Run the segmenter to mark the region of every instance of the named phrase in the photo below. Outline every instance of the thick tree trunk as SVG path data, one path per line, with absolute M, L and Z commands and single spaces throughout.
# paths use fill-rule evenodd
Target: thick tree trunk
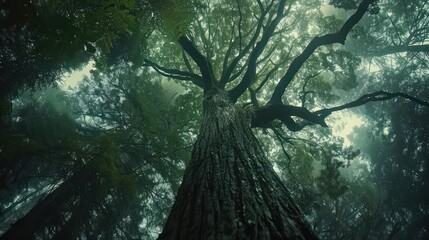
M 202 127 L 192 153 L 192 159 L 187 169 L 181 186 L 164 229 L 159 239 L 251 239 L 318 239 L 291 198 L 289 192 L 272 168 L 250 128 L 251 114 L 245 114 L 236 110 L 225 93 L 219 91 L 204 99 L 204 115 Z

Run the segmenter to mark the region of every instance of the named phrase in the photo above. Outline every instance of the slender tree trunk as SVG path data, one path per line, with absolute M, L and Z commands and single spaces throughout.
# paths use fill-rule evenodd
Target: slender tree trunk
M 250 127 L 251 115 L 240 112 L 230 102 L 226 94 L 219 91 L 208 96 L 204 99 L 204 114 L 202 126 L 192 154 L 192 159 L 187 169 L 181 186 L 164 229 L 158 239 L 169 239 L 286 239 L 318 239 L 294 202 L 284 184 L 276 174 L 263 152 L 258 141 L 253 134 Z

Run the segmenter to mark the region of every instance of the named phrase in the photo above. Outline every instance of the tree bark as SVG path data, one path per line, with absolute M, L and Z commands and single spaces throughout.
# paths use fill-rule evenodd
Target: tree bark
M 52 193 L 48 194 L 45 198 L 36 204 L 25 216 L 20 219 L 9 228 L 0 238 L 1 240 L 28 239 L 35 239 L 37 233 L 46 223 L 50 219 L 57 213 L 59 208 L 68 198 L 69 194 L 63 183 L 56 189 Z
M 202 126 L 193 150 L 191 159 L 165 227 L 158 239 L 162 240 L 167 239 L 284 239 L 318 239 L 312 230 L 281 180 L 274 171 L 268 160 L 264 154 L 258 141 L 253 134 L 250 126 L 252 114 L 238 111 L 231 102 L 226 93 L 217 89 L 206 94 L 204 102 L 204 113 Z
M 62 183 L 54 190 L 41 200 L 25 215 L 13 224 L 11 226 L 0 238 L 0 240 L 16 240 L 35 239 L 37 234 L 47 223 L 60 214 L 62 206 L 75 194 L 79 186 L 88 180 L 87 175 L 81 173 L 77 173 Z

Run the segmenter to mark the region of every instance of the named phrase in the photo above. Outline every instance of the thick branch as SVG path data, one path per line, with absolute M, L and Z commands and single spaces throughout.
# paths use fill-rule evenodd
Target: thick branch
M 252 123 L 252 127 L 265 127 L 271 122 L 276 119 L 277 119 L 283 122 L 289 130 L 294 131 L 298 131 L 308 124 L 298 124 L 293 120 L 292 116 L 298 117 L 313 124 L 318 124 L 322 126 L 327 127 L 326 123 L 324 122 L 324 118 L 320 118 L 318 114 L 310 112 L 307 108 L 288 105 L 283 104 L 279 103 L 270 103 L 266 105 L 255 110 L 255 114 Z
M 178 41 L 179 43 L 186 52 L 195 62 L 199 68 L 201 72 L 203 81 L 204 83 L 204 89 L 209 89 L 213 86 L 215 79 L 214 81 L 214 76 L 212 68 L 210 63 L 209 62 L 195 46 L 186 36 L 181 36 Z
M 248 62 L 246 71 L 240 83 L 229 92 L 230 97 L 233 102 L 236 102 L 239 97 L 244 93 L 249 86 L 256 78 L 256 70 L 258 57 L 261 55 L 267 44 L 269 40 L 272 36 L 277 26 L 281 20 L 285 15 L 284 11 L 286 0 L 282 0 L 279 4 L 277 10 L 276 16 L 270 23 L 266 29 L 264 29 L 263 34 L 260 41 L 255 46 L 250 54 Z M 290 4 L 288 11 L 290 10 Z
M 161 66 L 156 63 L 146 59 L 145 61 L 144 59 L 144 66 L 148 66 L 152 67 L 155 71 L 164 76 L 175 79 L 180 80 L 184 80 L 193 82 L 196 85 L 204 89 L 204 85 L 202 77 L 196 74 L 179 70 L 175 69 L 171 69 Z
M 363 105 L 369 102 L 380 101 L 388 100 L 397 97 L 402 97 L 419 104 L 424 106 L 429 107 L 429 103 L 425 102 L 407 94 L 399 92 L 393 93 L 391 93 L 383 91 L 380 91 L 364 95 L 362 96 L 358 99 L 349 103 L 335 107 L 326 109 L 319 110 L 315 112 L 319 116 L 324 119 L 328 116 L 333 112 L 356 107 Z
M 345 44 L 346 37 L 351 30 L 361 19 L 367 10 L 369 6 L 375 0 L 363 0 L 354 14 L 347 20 L 339 31 L 335 33 L 329 34 L 324 35 L 319 37 L 314 37 L 313 39 L 307 46 L 302 53 L 293 60 L 287 72 L 281 79 L 277 85 L 269 102 L 276 102 L 280 103 L 283 94 L 285 90 L 301 67 L 317 48 L 321 46 L 336 43 Z
M 242 14 L 240 2 L 239 0 L 236 0 L 238 10 L 239 14 L 238 28 L 239 40 L 239 49 L 241 52 L 242 48 L 242 32 L 241 34 L 242 28 L 242 16 L 243 18 Z
M 307 109 L 303 107 L 299 107 L 277 103 L 269 103 L 262 107 L 256 109 L 252 123 L 252 127 L 267 127 L 273 120 L 277 119 L 283 122 L 290 131 L 299 131 L 306 126 L 317 124 L 326 127 L 325 119 L 333 112 L 360 106 L 370 102 L 388 100 L 397 97 L 402 97 L 424 106 L 429 107 L 429 103 L 418 99 L 407 94 L 398 92 L 394 93 L 391 93 L 383 91 L 379 91 L 369 94 L 363 95 L 358 99 L 349 103 L 335 107 L 311 112 Z M 299 117 L 305 121 L 298 123 L 293 120 L 292 116 Z
M 231 36 L 228 47 L 227 51 L 225 53 L 224 60 L 223 58 L 222 72 L 220 80 L 220 85 L 222 88 L 226 85 L 226 81 L 224 81 L 224 73 L 227 71 L 228 67 L 228 62 L 231 54 L 233 50 L 233 47 L 235 43 L 235 38 L 231 33 Z M 240 52 L 241 50 L 241 41 L 240 43 Z M 234 28 L 233 26 L 233 32 L 234 30 L 235 26 Z M 239 31 L 241 31 L 240 29 Z
M 194 72 L 190 63 L 186 55 L 186 53 L 183 49 L 182 51 L 182 57 L 187 68 L 190 73 L 194 73 Z
M 247 54 L 250 49 L 255 43 L 258 38 L 259 35 L 263 25 L 263 21 L 267 12 L 261 8 L 261 15 L 257 23 L 256 29 L 252 38 L 246 45 L 242 50 L 240 45 L 240 51 L 238 55 L 232 60 L 228 67 L 224 67 L 223 70 L 220 81 L 220 84 L 223 88 L 230 80 L 231 82 L 230 78 L 237 65 L 243 57 Z M 229 52 L 231 47 L 232 49 L 232 44 L 228 50 Z M 241 41 L 241 39 L 238 40 Z

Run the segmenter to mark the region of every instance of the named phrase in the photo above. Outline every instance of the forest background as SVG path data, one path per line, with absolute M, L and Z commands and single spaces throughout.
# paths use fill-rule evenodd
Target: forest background
M 261 106 L 271 100 L 279 82 L 309 47 L 315 36 L 327 36 L 340 30 L 361 5 L 361 1 L 247 1 L 241 0 L 229 1 L 133 0 L 17 1 L 7 0 L 0 3 L 1 33 L 0 64 L 0 229 L 1 239 L 12 239 L 22 233 L 24 238 L 51 239 L 156 239 L 163 230 L 186 169 L 189 164 L 203 117 L 202 99 L 207 97 L 205 71 L 187 46 L 188 42 L 209 60 L 213 75 L 226 90 L 241 92 L 234 101 L 238 109 Z M 292 81 L 282 93 L 283 104 L 316 113 L 324 109 L 332 110 L 320 122 L 299 113 L 286 120 L 281 118 L 260 126 L 255 119 L 253 131 L 271 164 L 316 234 L 320 239 L 427 239 L 429 235 L 429 110 L 426 106 L 429 98 L 429 1 L 380 1 L 369 1 L 362 17 L 346 34 L 346 41 L 319 45 L 297 68 Z M 69 74 L 90 68 L 90 73 L 69 88 L 62 85 Z M 244 88 L 240 89 L 240 79 L 252 79 Z M 256 49 L 263 44 L 259 54 Z

